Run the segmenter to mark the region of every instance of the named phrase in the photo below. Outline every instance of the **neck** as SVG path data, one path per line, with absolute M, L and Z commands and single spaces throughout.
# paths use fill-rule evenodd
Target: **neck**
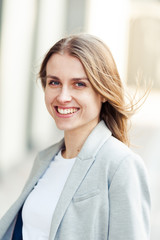
M 93 129 L 96 125 L 93 125 L 91 124 L 87 127 L 81 127 L 80 129 L 76 129 L 69 131 L 65 131 L 64 134 L 65 146 L 65 150 L 63 152 L 63 157 L 66 158 L 72 158 L 76 157 L 79 153 L 85 141 Z

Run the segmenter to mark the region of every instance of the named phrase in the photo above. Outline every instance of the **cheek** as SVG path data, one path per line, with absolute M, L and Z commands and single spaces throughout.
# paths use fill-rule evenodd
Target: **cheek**
M 50 112 L 50 110 L 52 102 L 52 95 L 47 92 L 45 92 L 44 99 L 47 110 Z
M 102 105 L 100 96 L 94 93 L 95 94 L 89 94 L 84 98 L 83 99 L 83 108 L 86 114 L 87 113 L 89 115 L 93 115 L 91 116 L 95 115 L 100 114 L 101 109 Z
M 102 103 L 101 96 L 97 94 L 94 94 L 93 97 L 92 102 L 98 112 L 99 111 L 101 110 Z
M 52 103 L 53 101 L 51 96 L 45 93 L 44 98 L 45 103 L 46 107 L 47 110 L 49 114 L 53 117 L 53 112 Z
M 46 105 L 51 103 L 53 100 L 53 94 L 51 94 L 51 92 L 46 90 L 44 94 L 44 97 Z

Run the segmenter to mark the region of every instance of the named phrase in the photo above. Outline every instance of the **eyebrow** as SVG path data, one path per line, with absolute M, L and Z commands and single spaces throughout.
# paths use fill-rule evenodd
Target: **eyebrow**
M 89 81 L 90 80 L 86 77 L 77 77 L 79 78 L 74 77 L 72 78 L 71 79 L 71 80 L 78 81 L 85 80 Z M 56 80 L 61 80 L 59 78 L 53 75 L 48 75 L 47 74 L 46 79 L 49 78 Z

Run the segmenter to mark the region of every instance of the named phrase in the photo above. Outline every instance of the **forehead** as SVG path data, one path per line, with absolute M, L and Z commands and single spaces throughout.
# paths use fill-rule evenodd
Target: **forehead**
M 76 75 L 81 74 L 85 76 L 86 76 L 86 74 L 83 66 L 79 59 L 75 57 L 71 56 L 68 54 L 63 54 L 55 53 L 57 54 L 53 54 L 48 61 L 46 67 L 46 73 L 49 74 L 53 74 L 51 73 L 58 74 L 62 73 L 69 74 L 74 74 Z

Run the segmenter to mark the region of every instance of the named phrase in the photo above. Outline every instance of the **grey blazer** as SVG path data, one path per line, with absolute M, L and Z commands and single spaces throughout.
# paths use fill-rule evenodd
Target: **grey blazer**
M 146 170 L 142 160 L 125 145 L 113 137 L 103 121 L 101 121 L 94 129 L 85 142 L 77 158 L 65 185 L 53 215 L 49 237 L 49 240 L 148 240 L 150 233 L 150 197 L 148 187 Z M 18 213 L 27 197 L 41 176 L 42 176 L 52 160 L 64 143 L 63 139 L 62 141 L 39 153 L 35 160 L 30 176 L 21 194 L 17 200 L 0 221 L 0 240 L 10 240 L 12 235 Z

